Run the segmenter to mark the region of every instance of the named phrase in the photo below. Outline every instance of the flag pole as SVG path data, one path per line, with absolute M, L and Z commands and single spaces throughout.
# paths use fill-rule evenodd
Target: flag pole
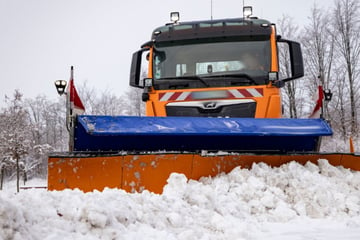
M 66 127 L 68 131 L 69 132 L 70 132 L 71 126 L 71 120 L 70 118 L 72 114 L 71 103 L 70 99 L 71 99 L 70 93 L 71 94 L 70 86 L 71 88 L 70 83 L 71 79 L 73 79 L 73 66 L 71 66 L 70 79 L 66 92 L 65 91 L 66 97 Z
M 324 114 L 324 97 L 323 95 L 324 77 L 320 72 L 319 79 L 319 96 L 322 96 L 321 101 L 321 105 L 320 118 L 321 118 L 325 119 Z M 321 94 L 320 92 L 321 90 Z
M 71 66 L 71 70 L 70 79 L 67 90 L 67 126 L 69 133 L 69 151 L 74 151 L 74 141 L 75 127 L 77 119 L 77 115 L 82 115 L 85 111 L 85 107 L 80 98 L 75 87 L 74 80 L 74 68 L 75 67 Z
M 73 107 L 71 101 L 72 98 L 73 100 L 73 96 L 71 96 L 73 93 L 73 88 L 72 90 L 73 85 L 74 73 L 73 75 L 74 70 L 73 66 L 71 66 L 70 81 L 68 87 L 69 87 L 69 91 L 67 93 L 67 126 L 69 133 L 69 150 L 70 152 L 74 151 L 74 122 L 75 120 L 73 114 Z

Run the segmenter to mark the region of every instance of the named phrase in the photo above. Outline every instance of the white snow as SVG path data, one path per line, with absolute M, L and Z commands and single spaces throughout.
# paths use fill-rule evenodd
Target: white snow
M 265 164 L 254 164 L 251 170 L 236 168 L 228 174 L 222 174 L 214 178 L 203 178 L 199 181 L 189 180 L 182 174 L 172 173 L 162 195 L 146 192 L 131 194 L 115 189 L 106 189 L 102 192 L 84 193 L 78 190 L 48 191 L 41 189 L 24 190 L 17 194 L 10 188 L 0 192 L 0 239 L 134 239 L 338 239 L 360 239 L 360 173 L 332 166 L 325 160 L 320 160 L 318 165 L 309 163 L 304 166 L 293 162 L 274 169 Z

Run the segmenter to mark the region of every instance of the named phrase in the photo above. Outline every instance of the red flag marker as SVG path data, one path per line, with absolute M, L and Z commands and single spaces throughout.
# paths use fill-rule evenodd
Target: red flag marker
M 311 118 L 320 117 L 320 113 L 322 106 L 323 108 L 323 103 L 324 95 L 323 88 L 320 84 L 318 87 L 318 98 L 316 104 L 312 113 L 309 118 Z
M 84 113 L 85 112 L 85 108 L 78 94 L 74 84 L 73 70 L 73 66 L 71 66 L 71 73 L 69 85 L 67 90 L 69 98 L 70 108 L 71 111 L 70 112 L 71 115 L 80 115 Z

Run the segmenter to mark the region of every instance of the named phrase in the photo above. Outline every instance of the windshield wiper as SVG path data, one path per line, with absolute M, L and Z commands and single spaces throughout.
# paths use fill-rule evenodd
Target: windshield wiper
M 230 74 L 214 75 L 205 76 L 202 78 L 228 78 L 226 77 L 235 78 L 243 78 L 247 79 L 250 83 L 252 83 L 256 85 L 260 85 L 249 75 L 244 73 L 239 73 L 235 74 Z
M 200 77 L 195 75 L 196 76 L 186 76 L 170 77 L 160 78 L 156 80 L 197 80 L 204 84 L 206 87 L 210 87 L 210 86 L 204 79 Z

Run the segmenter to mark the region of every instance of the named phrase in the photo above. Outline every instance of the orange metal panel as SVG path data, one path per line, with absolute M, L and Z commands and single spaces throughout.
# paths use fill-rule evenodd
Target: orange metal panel
M 308 161 L 312 161 L 315 165 L 319 159 L 324 159 L 328 160 L 329 163 L 334 166 L 343 166 L 344 168 L 348 168 L 356 171 L 360 171 L 360 155 L 348 154 L 334 153 L 330 153 L 328 154 L 318 154 L 290 155 L 286 155 L 282 156 L 282 164 L 287 162 L 294 161 L 304 164 Z
M 342 154 L 323 154 L 315 155 L 317 154 L 313 155 L 318 158 L 317 160 L 321 159 L 325 159 L 328 160 L 329 163 L 334 166 L 341 166 L 341 162 Z M 318 161 L 314 162 L 317 163 L 317 162 Z
M 148 78 L 153 78 L 153 67 L 152 69 L 153 63 L 153 49 L 155 48 L 151 47 L 150 48 L 149 54 L 148 65 Z
M 156 112 L 154 111 L 156 110 L 154 106 L 154 102 L 152 100 L 148 100 L 146 103 L 145 108 L 146 106 L 146 116 L 157 116 Z
M 341 160 L 341 164 L 344 168 L 348 168 L 356 171 L 360 171 L 360 155 L 348 154 L 343 154 Z
M 252 164 L 255 163 L 265 163 L 269 165 L 270 166 L 275 167 L 280 165 L 280 156 L 278 155 L 240 155 L 240 156 L 244 162 L 244 168 L 251 168 Z
M 279 92 L 276 93 L 278 94 L 270 96 L 267 100 L 268 100 L 268 105 L 264 104 L 262 109 L 263 113 L 266 113 L 265 118 L 281 118 L 282 112 L 281 98 Z
M 205 156 L 195 155 L 194 158 L 193 170 L 192 175 L 192 179 L 198 180 L 202 177 L 206 177 L 210 176 L 213 177 L 222 172 L 227 173 L 233 170 L 234 168 L 239 166 L 243 168 L 251 168 L 253 163 L 265 162 L 271 166 L 278 166 L 280 163 L 280 156 L 270 155 L 237 155 L 215 156 Z
M 272 26 L 272 31 L 270 39 L 271 47 L 271 71 L 273 72 L 277 72 L 279 71 L 278 62 L 278 52 L 276 42 L 276 33 L 275 26 Z
M 231 170 L 237 166 L 241 165 L 241 163 L 238 158 L 233 158 L 233 156 L 206 156 L 194 155 L 193 168 L 192 174 L 191 178 L 197 180 L 201 178 L 202 177 L 209 177 L 209 176 L 213 177 L 222 172 L 226 173 L 231 171 Z
M 72 189 L 77 188 L 85 192 L 96 190 L 102 191 L 105 187 L 114 188 L 121 188 L 122 168 L 121 169 L 122 156 L 99 157 L 80 158 L 74 157 L 67 158 L 55 157 L 49 157 L 48 164 L 48 190 L 62 190 L 66 188 Z
M 169 177 L 172 172 L 183 173 L 189 178 L 191 177 L 193 154 L 167 154 L 165 155 L 129 155 L 124 157 L 123 182 L 122 186 L 125 191 L 132 192 L 140 192 L 145 189 L 157 193 L 161 193 Z
M 305 154 L 303 155 L 285 155 L 281 156 L 281 164 L 284 164 L 293 161 L 295 161 L 303 165 L 304 165 L 309 161 L 315 164 L 317 164 L 318 160 L 321 159 L 325 159 L 329 161 L 329 163 L 335 166 L 336 166 L 340 165 L 341 157 L 341 155 L 337 154 Z
M 281 113 L 280 92 L 279 88 L 274 87 L 270 85 L 266 85 L 268 86 L 264 86 L 263 91 L 264 95 L 263 97 L 255 98 L 253 99 L 257 102 L 256 113 L 255 118 L 277 118 L 281 117 Z

